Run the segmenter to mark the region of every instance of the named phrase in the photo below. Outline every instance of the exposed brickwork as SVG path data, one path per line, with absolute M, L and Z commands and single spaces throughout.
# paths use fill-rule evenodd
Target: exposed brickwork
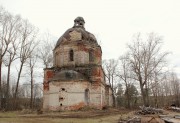
M 77 110 L 85 106 L 85 103 L 84 102 L 80 102 L 80 103 L 73 105 L 69 106 L 68 109 L 71 110 Z
M 47 73 L 47 79 L 49 79 L 53 77 L 54 76 L 54 72 L 52 71 L 47 71 L 46 75 Z
M 44 72 L 44 78 L 43 87 L 44 91 L 48 91 L 49 89 L 49 82 L 48 81 L 53 78 L 54 74 L 54 71 L 50 69 L 45 69 Z
M 82 43 L 78 43 L 77 46 L 78 46 L 78 50 L 81 51 L 89 52 L 89 49 Z
M 49 83 L 45 83 L 44 81 L 43 85 L 43 89 L 44 91 L 48 91 L 49 89 Z
M 53 51 L 54 55 L 54 64 L 52 68 L 46 69 L 44 71 L 44 88 L 43 106 L 44 110 L 50 110 L 54 111 L 65 110 L 77 110 L 85 106 L 89 106 L 94 107 L 98 109 L 102 109 L 105 105 L 111 105 L 111 96 L 112 96 L 108 85 L 107 87 L 105 81 L 105 76 L 101 65 L 102 61 L 102 53 L 101 48 L 98 44 L 94 35 L 90 33 L 85 30 L 84 25 L 85 21 L 80 17 L 75 19 L 73 28 L 68 29 L 59 39 Z

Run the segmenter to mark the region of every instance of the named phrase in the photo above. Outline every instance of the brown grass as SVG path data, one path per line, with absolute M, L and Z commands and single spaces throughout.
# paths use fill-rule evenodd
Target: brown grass
M 129 111 L 123 110 L 125 111 L 123 111 L 111 109 L 109 110 L 100 110 L 86 111 L 82 111 L 64 112 L 57 112 L 45 113 L 41 115 L 33 114 L 23 114 L 23 116 L 21 112 L 1 112 L 0 115 L 0 123 L 116 123 L 120 120 L 118 119 L 124 115 L 128 114 Z

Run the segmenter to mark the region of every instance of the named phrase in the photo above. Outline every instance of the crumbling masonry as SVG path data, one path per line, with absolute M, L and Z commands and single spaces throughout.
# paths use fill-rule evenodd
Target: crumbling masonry
M 106 84 L 105 80 L 105 76 L 102 67 L 102 53 L 101 48 L 98 44 L 94 35 L 84 29 L 85 20 L 81 17 L 77 17 L 74 21 L 74 26 L 66 31 L 59 39 L 53 51 L 54 57 L 54 63 L 52 68 L 48 68 L 44 69 L 44 79 L 43 86 L 44 84 L 43 93 L 43 109 L 46 110 L 58 111 L 63 110 L 76 110 L 85 106 L 95 107 L 93 108 L 101 109 L 105 106 L 112 106 L 112 92 L 108 85 Z

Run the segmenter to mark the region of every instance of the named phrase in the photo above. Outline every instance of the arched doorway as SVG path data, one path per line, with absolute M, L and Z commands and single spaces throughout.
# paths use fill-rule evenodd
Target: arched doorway
M 89 105 L 90 98 L 89 89 L 85 89 L 85 104 L 88 105 Z

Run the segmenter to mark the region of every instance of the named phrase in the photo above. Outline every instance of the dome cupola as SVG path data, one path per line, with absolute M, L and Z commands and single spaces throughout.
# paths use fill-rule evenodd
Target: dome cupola
M 74 21 L 74 26 L 66 31 L 58 40 L 56 44 L 56 45 L 55 49 L 56 48 L 60 45 L 71 43 L 76 43 L 80 41 L 82 42 L 83 41 L 84 43 L 88 43 L 96 45 L 98 45 L 97 41 L 94 35 L 91 33 L 85 30 L 84 24 L 85 26 L 85 22 L 83 18 L 84 17 L 77 17 Z
M 83 18 L 84 17 L 77 17 L 74 21 L 74 26 L 66 31 L 58 40 L 55 47 L 54 52 L 54 67 L 58 67 L 77 66 L 82 66 L 92 64 L 96 64 L 100 65 L 101 63 L 101 55 L 102 55 L 101 51 L 101 47 L 99 46 L 95 37 L 93 34 L 85 30 L 85 26 L 84 28 L 85 22 Z
M 84 21 L 83 17 L 77 17 L 74 21 L 74 26 L 72 27 L 79 27 L 84 28 L 85 21 Z

